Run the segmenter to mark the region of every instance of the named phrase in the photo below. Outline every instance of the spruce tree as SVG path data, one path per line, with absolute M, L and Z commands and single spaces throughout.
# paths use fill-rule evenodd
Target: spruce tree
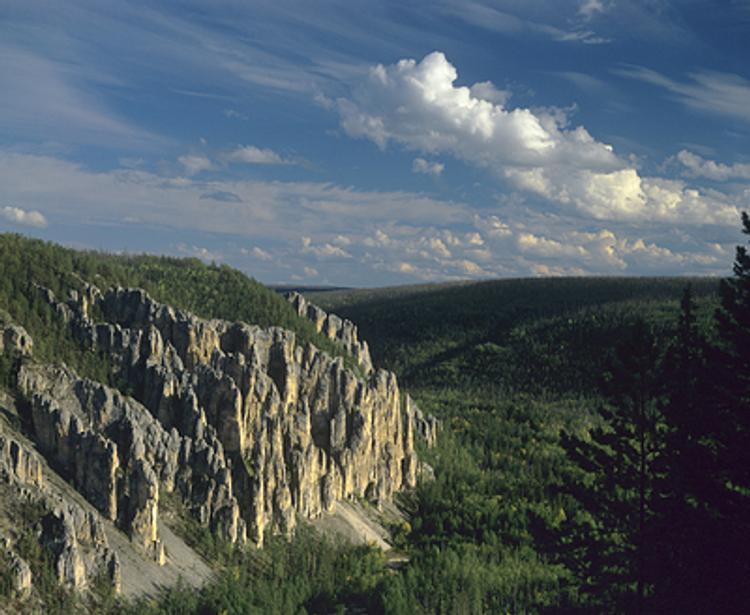
M 707 443 L 716 460 L 710 487 L 703 496 L 704 503 L 712 510 L 714 520 L 712 557 L 713 565 L 710 570 L 704 568 L 704 579 L 708 579 L 715 591 L 713 609 L 717 605 L 726 613 L 746 613 L 750 602 L 750 484 L 750 256 L 745 246 L 738 246 L 733 267 L 734 278 L 722 281 L 720 286 L 721 306 L 716 314 L 720 344 L 707 373 L 714 396 L 714 422 L 708 431 L 712 441 Z M 747 213 L 742 213 L 743 234 L 750 235 L 750 218 Z
M 657 480 L 654 491 L 654 517 L 651 528 L 654 593 L 652 604 L 654 612 L 691 612 L 696 603 L 695 590 L 702 586 L 703 561 L 712 551 L 713 512 L 706 502 L 707 495 L 713 488 L 712 482 L 716 466 L 712 431 L 715 420 L 711 379 L 707 377 L 712 354 L 707 342 L 697 326 L 691 290 L 688 285 L 684 293 L 675 337 L 668 350 L 662 368 L 665 396 L 661 410 L 664 420 L 664 445 L 655 462 Z
M 589 485 L 575 490 L 576 497 L 591 516 L 592 522 L 589 528 L 581 528 L 580 542 L 583 546 L 579 571 L 585 579 L 584 590 L 591 594 L 596 612 L 627 613 L 645 613 L 652 583 L 650 529 L 653 513 L 653 492 L 657 469 L 655 462 L 662 448 L 661 421 L 658 402 L 661 391 L 659 375 L 660 351 L 652 333 L 643 321 L 638 321 L 627 338 L 617 346 L 605 375 L 602 390 L 608 402 L 599 409 L 603 425 L 591 430 L 589 439 L 567 436 L 562 439 L 569 455 L 588 475 Z
M 662 410 L 668 428 L 664 453 L 660 459 L 664 480 L 659 484 L 655 532 L 660 568 L 655 589 L 655 607 L 681 613 L 746 613 L 750 602 L 750 550 L 747 545 L 750 534 L 750 257 L 745 246 L 738 246 L 733 277 L 720 284 L 721 307 L 715 312 L 720 346 L 711 348 L 698 333 L 689 294 L 684 297 L 677 338 L 668 355 L 664 377 L 669 399 Z M 743 232 L 750 235 L 750 219 L 743 213 Z
M 719 435 L 721 442 L 720 455 L 726 479 L 734 491 L 750 490 L 750 256 L 745 246 L 738 246 L 733 268 L 734 278 L 720 282 L 721 307 L 715 315 L 722 344 L 719 357 L 721 370 L 716 374 L 719 383 L 717 400 L 720 406 L 721 420 Z M 747 213 L 742 213 L 743 233 L 750 235 L 750 218 Z

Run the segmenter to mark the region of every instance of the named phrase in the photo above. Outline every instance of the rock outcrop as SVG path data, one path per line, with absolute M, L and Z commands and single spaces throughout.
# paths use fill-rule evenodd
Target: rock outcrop
M 7 550 L 6 554 L 9 564 L 8 568 L 11 575 L 13 586 L 13 590 L 18 597 L 25 598 L 31 592 L 33 579 L 30 567 L 27 562 L 11 550 Z
M 31 356 L 33 352 L 33 341 L 30 335 L 22 327 L 12 324 L 5 324 L 0 320 L 0 353 L 5 352 L 16 355 L 25 356 Z
M 366 378 L 346 368 L 342 357 L 333 357 L 309 345 L 298 345 L 294 332 L 217 320 L 205 320 L 156 302 L 140 289 L 111 289 L 103 293 L 91 286 L 61 304 L 47 290 L 42 293 L 69 322 L 76 338 L 85 347 L 108 356 L 114 372 L 134 399 L 129 400 L 95 383 L 69 384 L 67 400 L 79 422 L 65 419 L 60 404 L 64 392 L 51 390 L 27 369 L 21 379 L 39 417 L 40 431 L 56 436 L 59 423 L 75 428 L 75 439 L 101 459 L 102 474 L 93 478 L 80 474 L 80 485 L 102 512 L 112 516 L 118 496 L 94 497 L 100 485 L 109 486 L 118 461 L 139 486 L 121 487 L 133 509 L 122 526 L 144 541 L 151 540 L 153 525 L 144 521 L 158 506 L 148 488 L 151 469 L 167 493 L 175 490 L 189 503 L 197 518 L 236 542 L 242 540 L 246 526 L 251 541 L 261 545 L 265 531 L 288 533 L 294 529 L 298 517 L 311 519 L 334 509 L 337 500 L 360 497 L 382 502 L 390 500 L 396 491 L 416 485 L 417 461 L 413 443 L 414 432 L 421 433 L 412 402 L 400 393 L 394 374 L 372 368 L 366 343 L 358 341 L 356 327 L 337 317 L 316 312 L 322 330 L 351 352 Z M 153 434 L 135 455 L 129 437 L 149 428 Z M 65 451 L 67 444 L 45 436 L 52 456 L 59 454 L 75 465 Z M 60 371 L 46 381 L 70 381 L 73 376 Z M 148 463 L 140 468 L 135 460 L 142 458 Z M 307 305 L 300 296 L 296 306 Z M 139 495 L 133 505 L 130 494 Z
M 0 424 L 0 479 L 7 484 L 11 484 L 23 487 L 41 488 L 43 484 L 42 464 L 38 456 L 22 446 L 20 442 L 6 435 Z
M 48 551 L 58 582 L 69 589 L 80 590 L 89 586 L 95 579 L 108 578 L 115 589 L 119 586 L 119 562 L 116 554 L 110 548 L 97 514 L 62 495 L 59 490 L 45 480 L 42 458 L 25 442 L 6 432 L 12 431 L 0 421 L 0 494 L 6 503 L 14 502 L 22 510 L 33 510 L 35 516 L 25 519 L 22 513 L 16 513 L 12 531 L 17 534 L 13 537 L 9 534 L 0 536 L 16 594 L 22 597 L 28 594 L 33 584 L 33 577 L 31 567 L 13 548 L 25 523 L 31 525 L 24 531 L 31 531 L 42 548 Z
M 323 334 L 333 341 L 340 344 L 355 361 L 366 375 L 373 371 L 373 366 L 367 342 L 359 339 L 358 329 L 350 320 L 341 318 L 335 314 L 329 314 L 319 307 L 309 302 L 300 294 L 296 292 L 291 292 L 286 295 L 287 300 L 293 305 L 298 315 L 311 321 L 318 332 Z
M 333 314 L 328 314 L 321 308 L 309 302 L 299 293 L 294 291 L 286 294 L 286 298 L 294 307 L 298 315 L 311 321 L 318 332 L 324 334 L 333 341 L 340 344 L 366 374 L 373 370 L 369 347 L 366 341 L 360 341 L 357 327 L 350 321 Z M 405 411 L 416 432 L 418 437 L 424 440 L 429 448 L 435 445 L 440 424 L 434 416 L 424 414 L 407 395 Z
M 428 448 L 432 447 L 436 444 L 440 423 L 437 418 L 432 415 L 423 413 L 412 400 L 408 398 L 407 412 L 411 423 L 414 427 L 417 436 L 423 440 Z
M 197 515 L 223 537 L 233 542 L 244 541 L 245 529 L 239 514 L 239 506 L 232 494 L 231 475 L 220 442 L 204 438 L 198 441 L 180 435 L 176 429 L 166 430 L 148 410 L 135 400 L 99 383 L 79 378 L 68 368 L 25 364 L 18 373 L 19 390 L 28 398 L 37 444 L 52 466 L 69 479 L 75 488 L 108 519 L 114 522 L 157 561 L 163 562 L 165 555 L 159 536 L 159 504 L 160 490 L 170 493 L 177 491 L 183 500 L 195 507 Z
M 119 591 L 120 575 L 118 557 L 109 547 L 101 521 L 93 511 L 86 511 L 80 506 L 67 500 L 56 505 L 41 521 L 41 543 L 53 554 L 55 571 L 59 582 L 66 588 L 78 590 L 87 587 L 90 583 L 103 576 L 109 579 L 115 591 Z
M 336 510 L 337 502 L 364 498 L 379 505 L 389 502 L 397 491 L 415 486 L 419 469 L 414 439 L 421 436 L 431 446 L 437 434 L 437 421 L 422 414 L 408 395 L 402 394 L 393 373 L 373 368 L 368 348 L 352 323 L 309 304 L 299 295 L 289 298 L 299 313 L 307 318 L 358 365 L 350 370 L 343 356 L 332 356 L 310 344 L 299 344 L 294 332 L 220 320 L 206 320 L 155 301 L 142 290 L 115 288 L 103 292 L 89 284 L 61 301 L 49 289 L 39 288 L 40 295 L 67 324 L 74 339 L 85 352 L 95 353 L 105 362 L 112 386 L 84 378 L 65 365 L 42 364 L 33 358 L 33 339 L 20 327 L 0 321 L 0 352 L 13 355 L 13 383 L 23 407 L 23 417 L 0 408 L 0 522 L 14 513 L 2 501 L 29 504 L 39 514 L 31 525 L 38 544 L 49 553 L 59 583 L 69 589 L 84 590 L 96 579 L 108 578 L 117 589 L 121 583 L 121 565 L 106 536 L 156 570 L 167 570 L 171 561 L 166 543 L 185 550 L 165 523 L 185 513 L 228 543 L 262 545 L 266 532 L 290 534 L 301 519 L 311 520 Z M 6 531 L 0 542 L 5 570 L 9 571 L 17 597 L 29 594 L 35 571 L 14 547 L 21 536 Z

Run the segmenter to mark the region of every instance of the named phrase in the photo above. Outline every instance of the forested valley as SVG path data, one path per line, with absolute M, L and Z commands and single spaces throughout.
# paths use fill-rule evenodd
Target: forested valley
M 750 602 L 748 539 L 750 535 L 750 258 L 744 245 L 738 248 L 731 279 L 590 278 L 507 280 L 468 284 L 317 293 L 308 299 L 357 323 L 377 365 L 393 370 L 422 409 L 442 421 L 437 446 L 420 452 L 427 465 L 416 488 L 398 499 L 406 520 L 390 528 L 395 550 L 405 557 L 395 564 L 374 547 L 355 547 L 303 529 L 290 541 L 271 537 L 263 551 L 233 549 L 196 527 L 185 528 L 191 543 L 217 570 L 214 580 L 199 591 L 181 585 L 138 603 L 124 603 L 103 589 L 83 600 L 51 588 L 46 596 L 49 614 L 85 608 L 103 613 L 163 614 L 318 613 L 460 614 L 509 613 L 743 613 Z M 0 236 L 2 318 L 21 324 L 33 335 L 42 356 L 66 362 L 90 377 L 119 386 L 105 360 L 77 348 L 52 310 L 37 299 L 32 279 L 62 293 L 78 287 L 81 277 L 106 284 L 142 286 L 159 298 L 202 315 L 284 326 L 333 354 L 340 351 L 295 315 L 284 299 L 230 268 L 156 257 L 123 257 L 77 252 L 11 235 Z M 0 560 L 0 600 L 13 600 L 5 561 Z M 12 359 L 1 355 L 2 387 L 12 388 Z M 41 572 L 48 564 L 40 554 L 34 561 Z M 750 219 L 743 215 L 743 231 L 750 236 Z

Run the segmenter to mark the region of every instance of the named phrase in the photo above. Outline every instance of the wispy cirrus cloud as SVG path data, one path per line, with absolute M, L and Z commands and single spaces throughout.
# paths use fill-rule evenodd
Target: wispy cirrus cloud
M 470 216 L 468 206 L 462 203 L 437 199 L 409 191 L 363 191 L 326 182 L 288 182 L 223 179 L 204 180 L 197 178 L 165 175 L 143 169 L 120 168 L 109 171 L 95 171 L 73 162 L 50 156 L 14 153 L 0 151 L 0 181 L 5 197 L 18 208 L 27 211 L 39 208 L 47 214 L 54 213 L 71 223 L 82 220 L 116 223 L 126 220 L 136 223 L 175 229 L 189 229 L 251 237 L 294 238 L 295 243 L 303 235 L 314 236 L 324 231 L 333 237 L 361 231 L 371 225 L 394 219 L 401 220 L 404 224 L 455 223 Z M 210 199 L 221 204 L 219 211 Z
M 615 74 L 647 83 L 661 88 L 670 94 L 672 98 L 687 107 L 702 112 L 727 117 L 750 123 L 750 81 L 736 74 L 705 70 L 701 70 L 690 73 L 687 81 L 678 81 L 651 69 L 639 66 L 625 66 L 612 70 Z
M 592 76 L 588 74 L 576 71 L 559 71 L 552 74 L 565 80 L 573 84 L 583 91 L 593 94 L 599 94 L 611 96 L 613 90 L 612 86 L 601 79 Z
M 579 15 L 583 17 L 583 22 L 571 27 L 563 15 L 557 14 L 559 5 L 550 3 L 549 10 L 544 12 L 556 18 L 554 21 L 542 22 L 529 16 L 527 11 L 523 10 L 523 6 L 516 3 L 493 3 L 480 1 L 462 2 L 448 0 L 438 4 L 438 9 L 476 27 L 504 34 L 520 35 L 527 34 L 542 36 L 561 43 L 603 44 L 611 42 L 609 38 L 599 35 L 584 24 L 595 13 L 595 8 L 587 7 L 592 0 L 584 1 L 579 10 L 570 12 L 572 16 Z M 593 5 L 604 7 L 599 1 L 593 0 Z
M 104 141 L 122 148 L 151 148 L 165 144 L 165 139 L 134 124 L 101 102 L 101 97 L 93 93 L 94 86 L 101 86 L 103 81 L 116 86 L 115 79 L 83 64 L 59 62 L 20 47 L 0 43 L 0 81 L 3 91 L 0 101 L 0 132 L 17 138 L 28 139 L 57 140 L 74 143 L 96 144 Z

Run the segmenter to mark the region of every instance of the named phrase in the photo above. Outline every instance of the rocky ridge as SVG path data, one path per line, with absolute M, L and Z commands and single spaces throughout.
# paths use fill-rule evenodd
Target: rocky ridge
M 347 319 L 343 319 L 335 314 L 328 314 L 321 308 L 309 302 L 299 293 L 294 291 L 286 294 L 287 300 L 292 304 L 299 316 L 308 319 L 314 324 L 317 331 L 324 334 L 330 339 L 341 344 L 363 372 L 369 375 L 373 370 L 373 365 L 367 342 L 359 339 L 359 333 L 356 325 Z M 406 413 L 410 418 L 418 436 L 424 440 L 429 448 L 435 445 L 440 422 L 434 416 L 425 414 L 415 405 L 407 394 L 406 399 Z
M 5 513 L 14 518 L 23 517 L 25 509 L 35 511 L 31 526 L 27 528 L 17 526 L 0 530 L 0 546 L 11 573 L 14 593 L 22 597 L 31 591 L 33 580 L 31 567 L 17 550 L 24 531 L 31 532 L 34 538 L 50 556 L 53 571 L 58 583 L 67 589 L 80 590 L 90 586 L 95 581 L 106 577 L 116 592 L 120 585 L 120 569 L 118 556 L 110 547 L 99 517 L 94 510 L 66 496 L 44 471 L 44 462 L 30 444 L 17 436 L 0 421 L 0 493 Z
M 19 327 L 5 327 L 1 343 L 20 357 L 16 378 L 18 389 L 28 405 L 29 420 L 38 451 L 29 450 L 26 459 L 43 459 L 73 486 L 97 512 L 82 513 L 48 502 L 59 522 L 45 525 L 56 539 L 44 538 L 59 556 L 60 582 L 81 589 L 103 570 L 119 585 L 119 564 L 98 524 L 100 518 L 117 526 L 142 553 L 161 565 L 168 556 L 162 538 L 162 506 L 166 493 L 176 497 L 194 519 L 228 542 L 262 544 L 265 532 L 291 533 L 300 519 L 313 519 L 334 510 L 338 501 L 363 497 L 377 503 L 389 502 L 398 490 L 415 486 L 419 466 L 414 447 L 415 434 L 432 443 L 438 424 L 424 417 L 408 395 L 401 394 L 394 374 L 373 368 L 366 342 L 359 341 L 356 327 L 307 303 L 299 294 L 290 301 L 356 361 L 359 373 L 347 368 L 342 357 L 333 357 L 308 344 L 300 345 L 291 331 L 200 318 L 152 300 L 143 290 L 114 288 L 102 292 L 90 285 L 61 301 L 45 288 L 38 292 L 68 324 L 79 345 L 108 359 L 117 388 L 81 378 L 65 366 L 42 365 L 31 359 L 33 340 Z M 21 461 L 19 445 L 0 438 L 0 471 L 8 484 L 31 480 L 34 488 L 42 491 L 45 483 L 32 461 Z M 21 586 L 26 576 L 21 563 L 13 565 Z M 69 555 L 76 549 L 88 555 Z
M 291 292 L 286 295 L 287 300 L 292 304 L 298 315 L 311 321 L 318 332 L 322 333 L 332 340 L 341 344 L 365 374 L 373 372 L 373 365 L 369 350 L 369 346 L 365 340 L 360 341 L 357 327 L 350 320 L 341 318 L 335 314 L 329 314 L 319 307 L 309 302 L 299 292 Z

